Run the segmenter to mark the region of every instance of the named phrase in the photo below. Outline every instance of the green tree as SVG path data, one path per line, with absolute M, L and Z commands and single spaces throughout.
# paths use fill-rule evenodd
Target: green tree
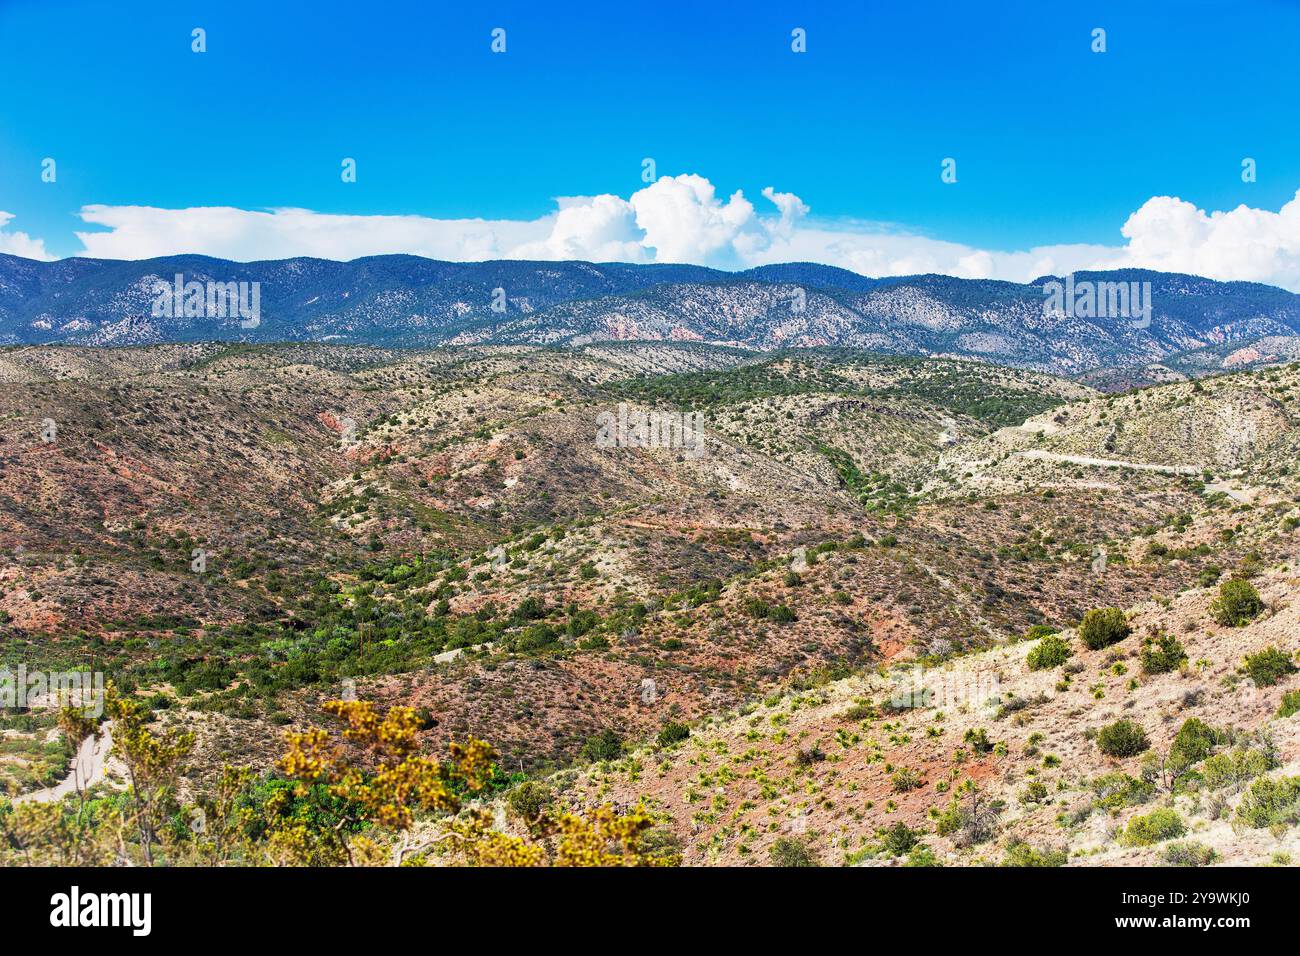
M 1127 757 L 1134 756 L 1148 749 L 1149 743 L 1144 729 L 1134 722 L 1127 720 L 1119 720 L 1100 729 L 1096 737 L 1097 744 L 1102 753 L 1114 757 Z
M 1218 597 L 1212 602 L 1210 610 L 1215 621 L 1223 626 L 1235 627 L 1244 625 L 1255 618 L 1263 609 L 1263 603 L 1258 592 L 1250 582 L 1242 579 L 1231 579 L 1220 584 Z
M 1098 650 L 1122 641 L 1130 635 L 1131 628 L 1124 613 L 1120 608 L 1111 608 L 1090 609 L 1085 615 L 1078 629 L 1079 636 L 1090 650 Z

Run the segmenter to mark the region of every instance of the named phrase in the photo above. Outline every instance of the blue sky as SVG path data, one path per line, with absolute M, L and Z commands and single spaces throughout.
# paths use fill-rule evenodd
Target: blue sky
M 710 182 L 720 204 L 740 189 L 760 220 L 778 211 L 759 194 L 764 187 L 799 196 L 801 227 L 894 232 L 995 252 L 1074 244 L 1119 248 L 1123 223 L 1153 197 L 1176 197 L 1206 213 L 1242 205 L 1274 213 L 1295 197 L 1300 181 L 1299 4 L 1280 0 L 1250 2 L 748 3 L 565 4 L 509 3 L 117 3 L 0 1 L 0 205 L 9 235 L 20 230 L 54 257 L 83 252 L 75 231 L 105 231 L 78 216 L 83 207 L 294 209 L 353 217 L 395 216 L 535 222 L 554 213 L 556 197 L 611 195 L 627 199 L 643 188 L 641 159 L 653 156 L 660 176 L 692 174 Z M 743 244 L 697 256 L 724 266 L 747 263 Z M 790 30 L 807 29 L 807 54 L 792 53 Z M 506 28 L 507 53 L 489 51 L 493 27 Z M 292 246 L 247 240 L 248 257 Z M 207 53 L 190 52 L 193 27 L 207 30 Z M 358 161 L 355 184 L 340 179 L 342 157 Z M 940 162 L 957 161 L 957 183 L 941 182 Z M 41 182 L 41 161 L 57 160 L 57 182 Z M 1106 53 L 1090 51 L 1094 27 L 1106 29 Z M 1257 161 L 1257 182 L 1241 181 L 1243 157 Z M 174 243 L 206 243 L 175 223 Z M 103 249 L 157 251 L 123 241 Z M 135 228 L 165 230 L 153 219 Z

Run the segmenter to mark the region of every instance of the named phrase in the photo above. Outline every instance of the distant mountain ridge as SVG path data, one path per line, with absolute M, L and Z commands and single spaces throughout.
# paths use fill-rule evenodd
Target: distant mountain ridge
M 376 256 L 345 262 L 308 258 L 242 263 L 189 254 L 130 262 L 75 258 L 46 263 L 0 254 L 0 345 L 34 344 L 125 345 L 197 341 L 317 341 L 401 347 L 494 343 L 574 345 L 607 340 L 695 341 L 762 350 L 830 345 L 869 349 L 892 354 L 962 357 L 1068 375 L 1104 368 L 1143 366 L 1183 352 L 1264 338 L 1300 336 L 1300 296 L 1271 286 L 1138 270 L 1075 274 L 1075 282 L 1150 282 L 1153 313 L 1149 328 L 1123 320 L 1045 314 L 1043 283 L 1057 277 L 1046 276 L 1029 284 L 925 275 L 876 279 L 813 262 L 776 264 L 734 273 L 694 265 L 516 261 L 452 263 L 405 255 Z M 260 282 L 261 317 L 255 328 L 241 327 L 238 319 L 152 315 L 157 287 L 181 274 L 187 282 Z

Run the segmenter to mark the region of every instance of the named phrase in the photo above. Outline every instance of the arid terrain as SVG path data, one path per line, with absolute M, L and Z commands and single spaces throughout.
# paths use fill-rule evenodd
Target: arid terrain
M 960 359 L 906 358 L 829 347 L 769 352 L 671 342 L 594 342 L 566 347 L 485 344 L 411 351 L 341 345 L 180 344 L 117 348 L 41 345 L 0 350 L 0 663 L 12 670 L 98 671 L 150 710 L 153 727 L 193 732 L 181 796 L 209 794 L 227 764 L 273 779 L 286 732 L 329 723 L 321 703 L 340 698 L 416 708 L 426 754 L 473 735 L 495 746 L 502 786 L 483 799 L 506 834 L 527 831 L 521 792 L 555 808 L 642 807 L 655 818 L 654 838 L 689 864 L 1287 863 L 1300 849 L 1300 701 L 1293 663 L 1300 648 L 1300 366 L 1242 360 L 1243 370 L 1196 378 L 1173 372 L 1127 392 L 1100 374 L 1076 380 Z M 78 746 L 49 711 L 3 710 L 0 785 L 18 802 L 68 778 Z M 109 795 L 124 786 L 121 762 L 96 756 L 92 791 Z M 1225 625 L 1221 589 L 1245 581 L 1258 600 Z M 638 414 L 649 413 L 682 426 L 651 443 L 635 428 Z M 1127 719 L 1146 737 L 1111 754 L 1106 728 Z M 1089 612 L 1110 607 L 1119 618 L 1095 650 Z M 602 441 L 601 424 L 623 420 L 631 432 Z M 436 813 L 415 824 L 426 835 L 449 825 Z M 1260 781 L 1280 781 L 1263 811 Z

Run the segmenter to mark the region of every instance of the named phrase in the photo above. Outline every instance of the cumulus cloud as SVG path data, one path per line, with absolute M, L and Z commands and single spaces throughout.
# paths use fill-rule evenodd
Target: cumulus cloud
M 631 204 L 614 195 L 601 195 L 593 197 L 565 197 L 557 200 L 559 210 L 550 220 L 549 231 L 543 239 L 525 243 L 511 251 L 511 257 L 526 259 L 644 262 L 653 261 L 637 228 Z
M 19 231 L 10 232 L 6 228 L 7 224 L 14 218 L 13 214 L 0 210 L 0 253 L 9 254 L 26 258 L 49 261 L 55 258 L 46 252 L 43 240 L 30 237 L 27 233 Z
M 241 260 L 311 256 L 341 260 L 386 253 L 407 253 L 442 259 L 468 261 L 494 258 L 693 263 L 731 269 L 785 261 L 816 261 L 872 276 L 934 273 L 1025 282 L 1043 275 L 1090 269 L 1138 267 L 1272 283 L 1300 292 L 1300 192 L 1277 212 L 1243 206 L 1227 212 L 1207 212 L 1182 199 L 1166 196 L 1149 198 L 1122 226 L 1123 245 L 1058 244 L 1019 250 L 984 249 L 872 223 L 818 220 L 796 194 L 767 187 L 760 192 L 767 204 L 760 211 L 739 191 L 723 197 L 704 176 L 688 174 L 662 178 L 625 198 L 609 195 L 558 198 L 554 212 L 532 220 L 438 219 L 419 216 L 360 216 L 325 214 L 302 209 L 245 210 L 227 207 L 168 209 L 140 206 L 85 206 L 80 214 L 84 222 L 106 230 L 77 232 L 88 256 L 133 259 L 188 252 Z M 19 247 L 45 254 L 41 241 L 0 231 L 0 249 Z M 11 218 L 0 212 L 0 229 Z
M 638 227 L 645 232 L 643 244 L 655 251 L 655 260 L 660 262 L 726 264 L 743 251 L 752 252 L 761 242 L 761 228 L 756 218 L 754 208 L 738 189 L 726 202 L 719 201 L 712 182 L 697 175 L 681 175 L 676 177 L 660 177 L 656 182 L 633 194 L 630 201 Z
M 1203 275 L 1218 279 L 1267 282 L 1300 291 L 1300 191 L 1276 213 L 1242 205 L 1230 211 L 1208 213 L 1179 198 L 1166 196 L 1149 199 L 1125 222 L 1121 233 L 1129 240 L 1120 261 L 1155 269 Z

